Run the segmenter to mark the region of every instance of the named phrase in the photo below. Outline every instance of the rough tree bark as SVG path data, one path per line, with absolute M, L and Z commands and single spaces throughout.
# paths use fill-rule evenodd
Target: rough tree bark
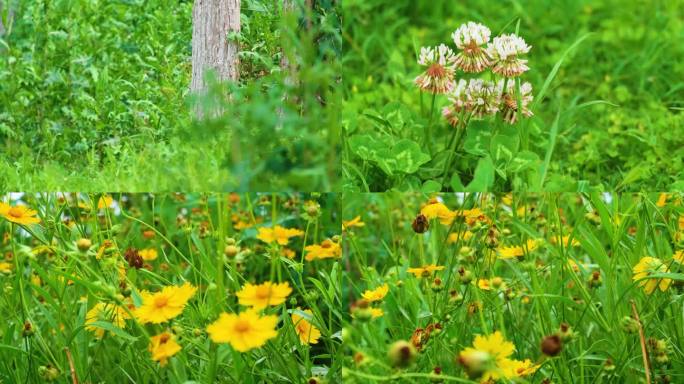
M 228 39 L 227 35 L 231 32 L 239 33 L 240 29 L 240 0 L 196 0 L 193 9 L 192 61 L 192 71 L 191 92 L 201 92 L 206 86 L 204 77 L 208 70 L 214 70 L 219 80 L 237 80 L 239 76 L 238 43 Z

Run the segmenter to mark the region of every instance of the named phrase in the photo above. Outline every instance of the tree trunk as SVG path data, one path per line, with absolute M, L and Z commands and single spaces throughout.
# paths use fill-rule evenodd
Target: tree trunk
M 195 0 L 193 11 L 192 60 L 192 74 L 191 91 L 200 92 L 206 88 L 205 77 L 207 70 L 214 70 L 219 80 L 237 80 L 239 76 L 238 43 L 228 38 L 230 32 L 240 33 L 240 0 Z

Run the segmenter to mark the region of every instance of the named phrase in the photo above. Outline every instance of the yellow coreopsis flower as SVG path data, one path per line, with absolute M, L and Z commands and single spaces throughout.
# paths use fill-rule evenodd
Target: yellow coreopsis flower
M 657 201 L 656 204 L 657 207 L 662 207 L 666 206 L 668 198 L 669 198 L 669 194 L 665 193 L 660 193 Z
M 10 273 L 12 269 L 12 264 L 5 262 L 0 262 L 0 273 Z
M 99 198 L 98 203 L 97 205 L 98 209 L 103 209 L 110 208 L 113 206 L 114 200 L 110 195 L 104 195 Z
M 304 247 L 307 252 L 305 259 L 309 261 L 316 259 L 336 258 L 340 258 L 342 255 L 342 249 L 340 245 L 329 239 L 325 239 L 320 245 L 315 244 Z
M 276 242 L 280 245 L 287 245 L 291 237 L 296 237 L 301 236 L 305 233 L 298 229 L 285 228 L 281 226 L 277 225 L 274 228 L 262 227 L 258 229 L 257 239 L 269 244 Z
M 37 217 L 37 211 L 28 208 L 28 207 L 21 205 L 11 206 L 3 202 L 0 202 L 0 216 L 2 216 L 8 221 L 23 225 L 35 224 L 40 223 L 41 220 Z
M 161 323 L 174 318 L 181 314 L 188 300 L 193 296 L 197 289 L 189 283 L 186 283 L 181 286 L 170 286 L 164 287 L 161 291 L 156 293 L 142 292 L 141 294 L 143 301 L 142 306 L 136 309 L 135 314 L 137 319 L 143 323 Z
M 421 267 L 413 268 L 409 268 L 408 267 L 407 272 L 414 274 L 417 277 L 421 278 L 422 277 L 427 277 L 431 276 L 432 272 L 442 270 L 446 267 L 442 266 L 438 266 L 434 264 L 430 264 L 432 265 L 426 265 Z
M 92 325 L 94 323 L 100 321 L 108 322 L 119 328 L 123 328 L 125 325 L 125 320 L 130 318 L 129 313 L 121 306 L 111 303 L 97 303 L 92 309 L 87 312 L 85 319 L 86 329 L 93 332 L 97 338 L 103 338 L 105 331 L 103 328 Z
M 510 379 L 530 374 L 535 371 L 539 367 L 532 364 L 529 360 L 521 361 L 514 360 L 509 358 L 515 350 L 515 345 L 505 339 L 498 330 L 492 334 L 485 336 L 477 335 L 473 343 L 473 347 L 466 348 L 459 353 L 458 360 L 472 379 L 479 378 L 482 383 L 492 382 L 503 378 Z
M 652 257 L 643 257 L 633 268 L 633 281 L 639 281 L 639 286 L 644 287 L 645 292 L 650 295 L 658 288 L 663 292 L 667 290 L 673 280 L 666 278 L 654 277 L 648 278 L 652 275 L 658 273 L 665 273 L 669 272 L 668 267 L 659 259 Z
M 320 331 L 314 326 L 306 319 L 300 315 L 296 313 L 292 313 L 291 318 L 295 328 L 295 332 L 296 332 L 302 344 L 316 344 L 321 335 Z M 312 315 L 311 310 L 303 310 L 303 312 Z
M 156 249 L 152 248 L 147 248 L 149 249 L 143 249 L 138 251 L 139 256 L 144 260 L 147 261 L 151 261 L 155 260 L 158 256 L 158 253 Z
M 373 290 L 366 290 L 361 296 L 369 302 L 372 302 L 382 300 L 387 294 L 389 290 L 389 288 L 388 284 L 385 284 Z
M 467 230 L 463 232 L 457 232 L 451 233 L 448 237 L 448 238 L 447 242 L 451 244 L 455 243 L 459 241 L 467 241 L 471 239 L 473 235 L 473 233 Z
M 148 349 L 152 355 L 152 359 L 159 362 L 162 367 L 166 365 L 170 357 L 171 357 L 181 350 L 180 345 L 175 341 L 175 337 L 172 333 L 166 332 L 161 333 L 161 334 L 151 337 Z
M 278 317 L 274 315 L 268 315 L 260 317 L 254 308 L 238 314 L 234 314 L 224 313 L 220 315 L 219 319 L 207 327 L 207 331 L 211 340 L 217 343 L 229 343 L 237 352 L 245 352 L 263 346 L 268 340 L 277 337 L 276 326 L 278 322 Z
M 679 250 L 678 252 L 677 250 L 673 256 L 673 259 L 677 262 L 681 264 L 684 264 L 684 250 Z
M 450 225 L 453 221 L 457 214 L 453 212 L 446 207 L 446 205 L 440 202 L 436 199 L 431 199 L 426 205 L 422 207 L 420 213 L 429 219 L 439 219 L 440 223 L 444 225 Z
M 275 284 L 267 281 L 259 285 L 255 285 L 248 283 L 238 292 L 236 294 L 241 305 L 252 307 L 257 310 L 265 308 L 268 306 L 275 306 L 284 303 L 288 295 L 292 292 L 292 288 L 290 287 L 288 282 L 280 283 Z
M 364 227 L 365 223 L 361 221 L 361 216 L 359 215 L 357 216 L 351 220 L 342 222 L 342 229 L 345 230 L 355 227 Z
M 520 257 L 525 254 L 525 250 L 523 246 L 510 246 L 508 247 L 501 247 L 497 249 L 498 258 L 505 259 Z M 529 253 L 536 249 L 541 242 L 538 240 L 528 239 L 526 243 L 527 251 Z

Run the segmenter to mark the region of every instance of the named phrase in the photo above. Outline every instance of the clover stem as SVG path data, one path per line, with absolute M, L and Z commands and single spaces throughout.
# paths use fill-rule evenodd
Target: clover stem
M 434 113 L 436 98 L 436 94 L 433 94 L 432 96 L 430 112 L 428 125 L 427 126 L 425 130 L 425 141 L 424 143 L 428 150 L 431 157 L 433 153 L 432 151 L 432 147 L 430 139 L 432 135 L 432 128 Z

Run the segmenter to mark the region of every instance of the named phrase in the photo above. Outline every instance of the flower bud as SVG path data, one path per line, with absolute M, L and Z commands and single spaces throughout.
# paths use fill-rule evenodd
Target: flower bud
M 559 336 L 554 334 L 555 335 L 545 336 L 541 343 L 541 349 L 542 353 L 550 357 L 556 356 L 561 353 L 562 347 L 562 342 Z
M 411 365 L 417 356 L 417 352 L 413 345 L 408 342 L 404 340 L 399 340 L 394 343 L 389 347 L 388 352 L 388 357 L 390 364 L 394 367 L 399 367 L 403 368 Z
M 624 316 L 620 321 L 623 331 L 627 333 L 634 333 L 638 332 L 639 328 L 639 323 L 637 320 L 630 316 Z
M 426 216 L 422 214 L 418 214 L 414 220 L 412 224 L 413 231 L 419 234 L 425 233 L 429 228 L 429 221 Z
M 92 243 L 90 239 L 84 238 L 79 238 L 76 243 L 77 247 L 80 251 L 85 252 L 89 250 L 92 245 Z
M 491 355 L 485 351 L 475 350 L 465 352 L 461 352 L 458 356 L 457 361 L 464 369 L 470 379 L 476 379 L 480 377 L 490 368 L 494 361 Z
M 233 244 L 226 245 L 224 249 L 224 254 L 227 258 L 231 259 L 235 257 L 239 252 L 240 248 L 233 243 Z

